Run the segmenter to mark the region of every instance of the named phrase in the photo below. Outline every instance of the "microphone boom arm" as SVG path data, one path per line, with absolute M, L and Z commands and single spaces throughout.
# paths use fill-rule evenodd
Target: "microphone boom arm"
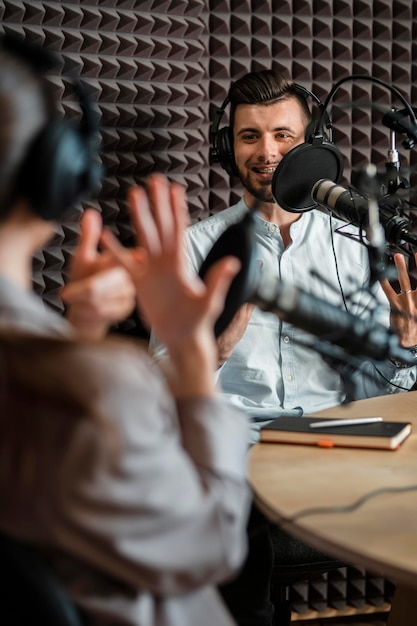
M 333 305 L 290 284 L 283 283 L 278 279 L 263 279 L 258 286 L 250 300 L 262 310 L 274 313 L 281 319 L 290 323 L 322 339 L 340 346 L 348 353 L 365 355 L 369 358 L 382 361 L 390 358 L 398 360 L 409 365 L 414 364 L 414 360 L 407 349 L 399 345 L 398 338 L 395 332 L 372 319 L 363 319 Z

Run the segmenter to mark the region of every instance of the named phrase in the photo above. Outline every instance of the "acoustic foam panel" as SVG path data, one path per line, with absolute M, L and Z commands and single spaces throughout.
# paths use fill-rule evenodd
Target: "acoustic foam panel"
M 27 36 L 64 54 L 72 70 L 83 77 L 97 103 L 103 130 L 102 157 L 107 173 L 103 189 L 95 205 L 101 208 L 104 220 L 125 244 L 132 244 L 132 233 L 126 209 L 125 194 L 131 184 L 141 183 L 152 170 L 161 170 L 187 187 L 192 221 L 198 220 L 237 201 L 242 191 L 240 184 L 217 165 L 209 164 L 209 125 L 216 109 L 222 104 L 231 82 L 248 71 L 272 67 L 287 74 L 316 93 L 324 101 L 335 83 L 351 74 L 371 75 L 393 84 L 412 103 L 417 101 L 417 60 L 415 39 L 417 3 L 406 0 L 212 0 L 92 0 L 66 1 L 0 0 L 0 29 Z M 359 170 L 371 161 L 384 172 L 391 133 L 381 124 L 382 114 L 392 106 L 403 106 L 387 90 L 369 81 L 344 83 L 335 95 L 330 109 L 333 121 L 335 142 L 345 156 L 344 182 L 349 183 L 352 170 Z M 77 237 L 80 207 L 75 207 L 58 231 L 53 243 L 34 260 L 34 280 L 37 291 L 59 311 L 62 307 L 57 292 L 66 279 L 67 265 Z M 68 79 L 56 74 L 51 80 L 67 114 L 79 119 L 79 110 Z M 398 143 L 403 174 L 413 181 L 417 150 L 403 150 L 400 136 Z M 227 110 L 221 125 L 228 122 Z

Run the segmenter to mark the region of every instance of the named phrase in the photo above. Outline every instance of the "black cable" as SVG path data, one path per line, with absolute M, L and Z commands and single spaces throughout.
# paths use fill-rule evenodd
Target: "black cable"
M 374 363 L 374 367 L 379 376 L 384 380 L 390 385 L 403 391 L 409 392 L 411 390 L 410 389 L 398 384 L 394 383 L 385 376 L 378 368 Z
M 412 121 L 417 125 L 417 121 L 415 115 L 414 110 L 399 90 L 384 81 L 373 76 L 361 75 L 350 75 L 350 76 L 343 78 L 334 85 L 323 104 L 320 115 L 317 122 L 315 132 L 316 132 L 323 126 L 328 106 L 333 97 L 341 86 L 343 84 L 348 81 L 363 80 L 374 82 L 390 90 L 402 103 L 406 109 Z
M 332 219 L 332 214 L 330 214 L 330 218 L 329 222 L 330 228 L 330 232 L 332 251 L 334 259 L 336 273 L 337 279 L 341 294 L 345 310 L 349 313 L 346 300 L 341 281 L 338 264 L 337 257 L 335 249 L 334 240 L 334 235 Z
M 383 487 L 373 490 L 362 496 L 350 504 L 337 506 L 310 507 L 310 508 L 303 509 L 291 517 L 286 517 L 279 523 L 284 525 L 295 522 L 302 518 L 317 515 L 337 513 L 344 513 L 351 512 L 359 508 L 371 499 L 380 495 L 388 493 L 403 493 L 411 491 L 417 491 L 417 484 L 412 484 L 412 485 L 396 487 Z

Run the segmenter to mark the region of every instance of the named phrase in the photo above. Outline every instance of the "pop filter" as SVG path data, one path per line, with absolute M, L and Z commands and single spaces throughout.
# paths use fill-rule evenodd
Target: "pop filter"
M 323 177 L 336 183 L 340 181 L 343 170 L 343 157 L 335 145 L 320 136 L 313 138 L 312 142 L 306 142 L 293 148 L 284 156 L 274 172 L 272 183 L 272 193 L 277 204 L 285 210 L 294 213 L 302 213 L 314 209 L 318 205 L 311 199 L 311 191 L 315 183 Z
M 257 285 L 257 276 L 259 269 L 256 256 L 257 246 L 254 235 L 254 214 L 249 210 L 239 222 L 228 227 L 215 243 L 200 267 L 199 275 L 203 280 L 210 266 L 225 256 L 234 256 L 239 259 L 241 266 L 239 271 L 233 280 L 225 300 L 224 309 L 215 324 L 214 331 L 216 339 L 226 329 L 241 306 L 250 300 Z

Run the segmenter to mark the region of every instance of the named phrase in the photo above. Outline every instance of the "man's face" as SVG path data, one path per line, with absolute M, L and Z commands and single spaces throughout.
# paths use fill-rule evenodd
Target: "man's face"
M 294 147 L 304 142 L 304 133 L 308 121 L 299 103 L 294 97 L 268 106 L 260 104 L 245 104 L 236 106 L 233 130 L 235 159 L 241 180 L 247 191 L 255 198 L 263 202 L 274 203 L 271 184 L 275 169 L 285 154 Z

